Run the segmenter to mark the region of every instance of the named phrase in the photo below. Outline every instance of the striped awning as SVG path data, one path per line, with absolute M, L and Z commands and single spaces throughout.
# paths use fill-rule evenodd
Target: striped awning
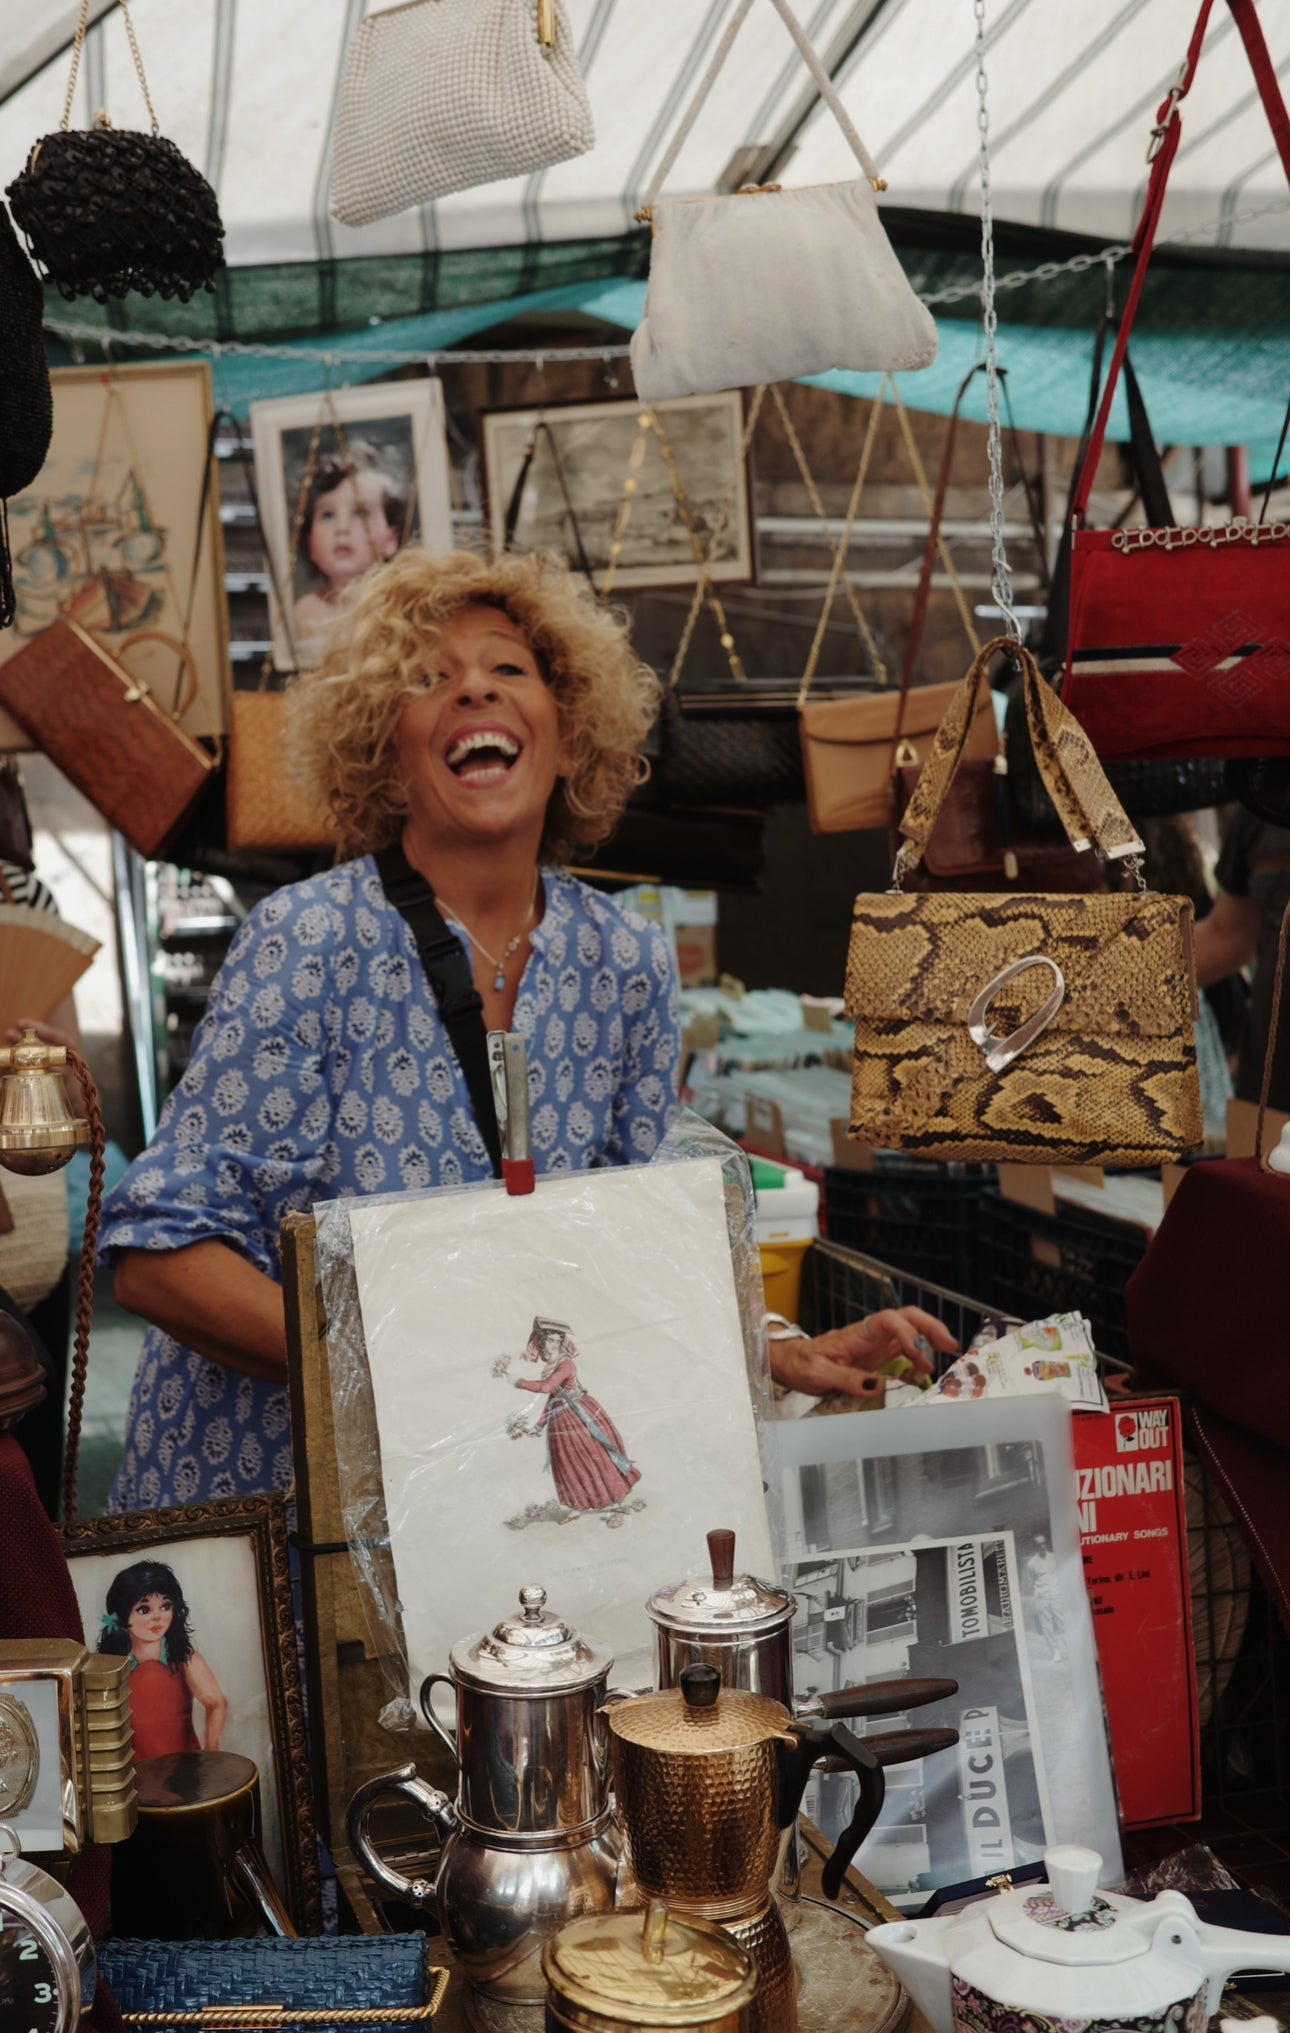
M 567 0 L 599 135 L 592 153 L 541 174 L 473 190 L 356 232 L 328 217 L 331 127 L 344 54 L 367 0 L 133 0 L 133 12 L 162 128 L 200 165 L 219 191 L 230 263 L 239 268 L 612 240 L 625 234 L 680 111 L 714 47 L 735 0 Z M 1177 73 L 1194 16 L 1190 0 L 987 0 L 994 206 L 1001 220 L 1118 240 L 1129 237 L 1144 188 L 1146 143 L 1157 105 Z M 972 0 L 799 0 L 801 17 L 889 185 L 886 204 L 944 215 L 979 210 Z M 1232 17 L 1218 0 L 1185 118 L 1185 137 L 1172 177 L 1163 231 L 1195 235 L 1195 245 L 1290 250 L 1290 197 Z M 736 172 L 804 184 L 852 175 L 854 160 L 770 4 L 755 5 L 668 189 L 709 190 Z M 76 13 L 69 0 L 9 1 L 0 22 L 0 182 L 9 182 L 36 137 L 59 123 L 68 57 L 48 54 Z M 90 32 L 74 118 L 83 123 L 102 105 L 119 125 L 142 125 L 142 108 L 120 13 L 113 8 Z M 1262 0 L 1261 16 L 1279 76 L 1290 80 L 1290 3 Z

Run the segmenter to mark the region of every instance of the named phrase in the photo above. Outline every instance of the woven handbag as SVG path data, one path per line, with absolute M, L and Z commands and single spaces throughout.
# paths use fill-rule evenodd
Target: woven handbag
M 325 814 L 308 794 L 297 787 L 285 764 L 286 697 L 281 691 L 262 690 L 232 692 L 226 785 L 227 844 L 231 852 L 263 851 L 318 852 L 332 845 Z
M 794 189 L 771 185 L 700 198 L 658 200 L 659 193 L 719 73 L 752 0 L 740 0 L 707 71 L 659 164 L 638 216 L 651 226 L 650 274 L 644 315 L 631 343 L 631 359 L 636 388 L 643 401 L 771 383 L 835 369 L 909 371 L 929 366 L 937 355 L 936 323 L 914 294 L 882 226 L 874 193 L 887 188 L 787 0 L 773 0 L 864 172 L 853 181 Z
M 86 294 L 101 302 L 131 291 L 188 301 L 197 289 L 214 290 L 216 274 L 224 267 L 223 227 L 213 189 L 173 142 L 161 135 L 126 0 L 120 5 L 151 125 L 151 133 L 115 129 L 102 111 L 89 131 L 70 131 L 71 110 L 88 21 L 89 0 L 82 0 L 60 130 L 38 139 L 21 174 L 7 187 L 14 218 L 28 237 L 33 254 L 67 301 Z
M 1183 67 L 1159 112 L 1149 154 L 1153 166 L 1136 239 L 1138 258 L 1104 392 L 1082 461 L 1072 515 L 1070 637 L 1062 696 L 1102 758 L 1110 760 L 1203 757 L 1239 758 L 1290 754 L 1290 522 L 1258 523 L 1238 519 L 1224 526 L 1130 528 L 1090 532 L 1084 524 L 1112 404 L 1146 277 L 1171 167 L 1182 137 L 1179 107 L 1193 80 L 1214 0 L 1203 0 Z M 1290 124 L 1253 0 L 1229 0 L 1286 173 L 1290 178 Z
M 360 226 L 461 190 L 535 172 L 585 153 L 594 143 L 594 125 L 563 0 L 408 0 L 362 20 L 348 51 L 337 103 L 331 186 L 331 213 L 347 225 Z
M 1202 1143 L 1203 1125 L 1194 1033 L 1196 1001 L 1190 900 L 1138 891 L 1101 895 L 902 893 L 903 875 L 920 860 L 963 755 L 975 701 L 992 655 L 1005 649 L 1022 662 L 1032 742 L 1072 846 L 1140 869 L 1141 843 L 1113 795 L 1082 731 L 1041 677 L 1030 653 L 1003 637 L 982 648 L 944 720 L 902 823 L 892 891 L 856 901 L 846 977 L 847 1010 L 857 1025 L 850 1134 L 866 1143 L 948 1160 L 1098 1163 L 1141 1169 L 1172 1159 Z
M 117 1939 L 97 1946 L 98 1970 L 128 2026 L 239 2028 L 266 2025 L 266 2005 L 273 2008 L 270 2022 L 283 2033 L 306 2027 L 313 2033 L 342 2033 L 342 2025 L 366 2025 L 392 2033 L 406 2033 L 434 2018 L 447 1983 L 448 1971 L 433 1966 L 424 1934 L 175 1942 Z
M 52 389 L 43 331 L 44 296 L 41 285 L 21 247 L 8 216 L 0 208 L 0 387 L 5 392 L 0 407 L 0 629 L 12 624 L 16 610 L 8 532 L 7 500 L 26 490 L 38 476 L 48 454 L 53 428 Z

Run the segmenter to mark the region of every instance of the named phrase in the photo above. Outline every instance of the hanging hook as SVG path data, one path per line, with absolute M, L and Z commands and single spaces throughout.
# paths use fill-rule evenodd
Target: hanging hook
M 1105 317 L 1108 322 L 1113 322 L 1115 315 L 1115 279 L 1114 262 L 1108 253 L 1104 258 L 1105 285 Z

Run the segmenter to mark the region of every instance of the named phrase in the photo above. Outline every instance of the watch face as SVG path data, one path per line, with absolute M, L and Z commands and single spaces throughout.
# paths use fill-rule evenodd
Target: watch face
M 25 1921 L 13 1916 L 0 1925 L 0 2027 L 7 2033 L 64 2033 L 59 2016 L 57 1979 L 48 1950 Z
M 40 1765 L 38 1737 L 29 1712 L 23 1703 L 10 1694 L 0 1692 L 0 1819 L 7 1819 L 22 1811 L 31 1802 L 36 1786 Z

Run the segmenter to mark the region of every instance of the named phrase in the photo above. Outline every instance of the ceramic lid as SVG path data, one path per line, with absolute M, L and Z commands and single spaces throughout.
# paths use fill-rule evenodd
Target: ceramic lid
M 1072 1844 L 1048 1848 L 1044 1860 L 1048 1885 L 1016 1890 L 983 1908 L 995 1937 L 1009 1948 L 1029 1958 L 1074 1966 L 1121 1963 L 1150 1953 L 1151 1933 L 1143 1930 L 1144 1917 L 1152 1928 L 1159 1917 L 1156 1908 L 1139 1901 L 1122 1902 L 1096 1890 L 1103 1859 L 1095 1852 Z
M 790 1622 L 795 1612 L 796 1602 L 790 1592 L 750 1575 L 734 1575 L 734 1532 L 716 1529 L 707 1535 L 710 1559 L 709 1572 L 658 1591 L 646 1603 L 647 1614 L 659 1625 L 693 1632 L 760 1631 Z
M 742 1749 L 777 1740 L 796 1741 L 788 1727 L 791 1717 L 782 1704 L 766 1696 L 722 1687 L 717 1669 L 707 1665 L 693 1665 L 682 1670 L 678 1688 L 614 1704 L 604 1711 L 614 1734 L 628 1743 L 670 1754 L 705 1755 Z
M 611 1654 L 592 1645 L 546 1607 L 546 1591 L 540 1585 L 528 1585 L 519 1591 L 519 1613 L 503 1617 L 489 1633 L 469 1635 L 452 1648 L 450 1659 L 455 1679 L 501 1692 L 570 1691 L 606 1678 L 614 1660 Z
M 654 1900 L 646 1912 L 598 1914 L 571 1921 L 546 1943 L 542 1957 L 543 1973 L 551 1990 L 564 2000 L 594 2013 L 598 2020 L 621 2019 L 624 2026 L 689 2026 L 735 2015 L 752 1997 L 757 1982 L 751 1958 L 724 1930 L 711 1923 L 670 1912 L 664 1901 Z

